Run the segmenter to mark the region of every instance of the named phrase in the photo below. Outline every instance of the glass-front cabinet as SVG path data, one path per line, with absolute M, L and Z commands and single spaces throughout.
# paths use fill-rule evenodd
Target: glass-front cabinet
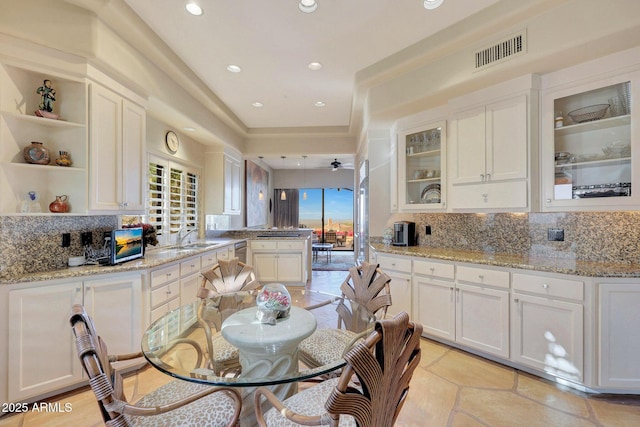
M 634 98 L 637 93 L 638 78 L 636 73 L 592 82 L 579 87 L 574 87 L 549 93 L 544 97 L 543 140 L 543 207 L 544 211 L 565 210 L 603 210 L 636 208 L 640 202 L 639 161 L 635 119 L 633 115 L 637 115 Z
M 440 209 L 444 208 L 444 201 L 443 192 L 445 188 L 444 181 L 445 172 L 446 122 L 442 121 L 398 132 L 398 197 L 401 210 L 421 210 Z

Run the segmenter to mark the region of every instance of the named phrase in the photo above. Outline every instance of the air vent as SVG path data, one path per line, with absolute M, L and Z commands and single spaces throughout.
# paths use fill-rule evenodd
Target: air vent
M 478 51 L 475 54 L 475 70 L 477 71 L 492 65 L 506 61 L 506 60 L 526 53 L 526 31 L 522 31 L 512 35 L 505 39 L 488 47 Z

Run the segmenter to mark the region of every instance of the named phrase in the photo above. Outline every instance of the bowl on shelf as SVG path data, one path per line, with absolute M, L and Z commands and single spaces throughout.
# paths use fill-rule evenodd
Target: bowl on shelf
M 580 108 L 572 111 L 568 113 L 569 117 L 571 118 L 574 123 L 582 123 L 590 121 L 598 120 L 604 117 L 610 104 L 596 104 L 589 106 Z
M 615 158 L 630 157 L 631 152 L 630 142 L 626 141 L 613 141 L 601 149 L 607 158 Z

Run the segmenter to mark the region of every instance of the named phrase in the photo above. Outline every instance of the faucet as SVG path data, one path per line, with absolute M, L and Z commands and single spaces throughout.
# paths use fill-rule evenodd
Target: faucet
M 187 230 L 186 227 L 182 227 L 184 228 L 180 228 L 176 237 L 176 246 L 183 246 L 183 244 L 186 238 L 191 234 L 198 231 L 198 229 Z M 182 231 L 186 231 L 184 235 L 182 235 Z

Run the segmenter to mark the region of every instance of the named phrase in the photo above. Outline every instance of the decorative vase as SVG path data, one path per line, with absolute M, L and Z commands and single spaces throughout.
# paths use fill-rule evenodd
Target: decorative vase
M 43 142 L 37 142 L 33 141 L 29 146 L 25 147 L 23 151 L 24 159 L 29 163 L 33 164 L 37 164 L 48 165 L 50 162 L 49 150 L 43 146 Z
M 72 161 L 70 155 L 67 151 L 59 151 L 59 156 L 55 161 L 57 165 L 61 166 L 68 167 L 72 165 Z
M 59 195 L 61 196 L 56 196 L 55 200 L 49 204 L 49 209 L 51 212 L 58 213 L 65 213 L 69 212 L 68 196 L 66 195 Z

